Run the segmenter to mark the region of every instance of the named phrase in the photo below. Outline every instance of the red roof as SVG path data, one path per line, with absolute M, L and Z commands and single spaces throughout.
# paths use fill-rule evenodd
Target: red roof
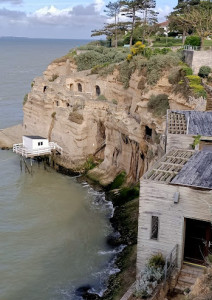
M 168 20 L 164 22 L 158 24 L 159 27 L 164 27 L 169 25 L 169 21 Z

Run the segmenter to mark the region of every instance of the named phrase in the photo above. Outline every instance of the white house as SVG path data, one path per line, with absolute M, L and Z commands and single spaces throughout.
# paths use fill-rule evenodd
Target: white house
M 30 157 L 32 158 L 38 156 L 46 155 L 50 155 L 52 151 L 52 150 L 56 150 L 58 153 L 62 154 L 62 149 L 58 144 L 53 142 L 49 142 L 48 139 L 40 136 L 23 136 L 22 138 L 23 142 L 20 144 L 14 144 L 13 147 L 13 152 L 25 157 Z
M 212 249 L 212 229 L 211 225 L 212 219 L 212 152 L 208 151 L 200 151 L 175 149 L 170 151 L 158 162 L 141 178 L 140 185 L 139 216 L 137 258 L 137 276 L 139 276 L 144 269 L 146 263 L 151 256 L 159 252 L 166 257 L 176 245 L 178 246 L 177 261 L 178 268 L 180 269 L 184 261 L 199 264 L 204 264 L 204 260 Z
M 44 138 L 40 136 L 23 136 L 23 146 L 28 149 L 35 150 L 37 150 L 47 148 L 49 147 L 49 143 L 48 139 Z

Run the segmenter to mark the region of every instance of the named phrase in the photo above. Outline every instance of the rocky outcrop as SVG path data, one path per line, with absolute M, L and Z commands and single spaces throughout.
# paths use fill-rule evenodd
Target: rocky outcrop
M 164 146 L 165 117 L 160 119 L 153 116 L 148 110 L 147 105 L 150 94 L 166 93 L 170 94 L 170 105 L 172 109 L 192 108 L 186 100 L 171 93 L 171 87 L 166 76 L 160 80 L 153 90 L 145 87 L 145 77 L 137 72 L 133 74 L 129 83 L 129 88 L 125 89 L 119 80 L 118 69 L 104 78 L 86 71 L 77 72 L 72 62 L 67 61 L 63 63 L 54 63 L 48 67 L 43 76 L 35 79 L 32 89 L 28 96 L 28 100 L 24 106 L 24 117 L 23 128 L 25 134 L 38 135 L 44 136 L 58 143 L 64 150 L 64 156 L 56 158 L 56 162 L 64 167 L 76 170 L 82 168 L 88 156 L 92 155 L 102 160 L 102 164 L 88 173 L 93 179 L 98 180 L 101 184 L 106 185 L 112 181 L 119 171 L 126 170 L 128 182 L 137 182 L 151 163 L 163 154 Z
M 17 125 L 12 127 L 0 130 L 0 148 L 5 149 L 7 149 L 12 148 L 13 144 L 20 143 L 22 142 L 22 139 L 23 129 L 21 124 Z

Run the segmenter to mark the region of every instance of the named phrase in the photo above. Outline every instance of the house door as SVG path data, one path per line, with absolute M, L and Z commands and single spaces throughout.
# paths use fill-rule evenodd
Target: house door
M 184 260 L 199 264 L 203 264 L 204 262 L 204 258 L 208 256 L 209 253 L 212 253 L 212 230 L 211 223 L 192 219 L 186 219 L 185 245 L 184 252 Z

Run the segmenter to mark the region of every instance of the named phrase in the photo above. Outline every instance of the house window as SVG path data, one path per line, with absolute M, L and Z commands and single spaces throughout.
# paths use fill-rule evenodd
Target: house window
M 151 225 L 151 239 L 157 240 L 158 238 L 158 232 L 159 224 L 159 220 L 158 216 L 152 216 Z
M 38 146 L 42 146 L 43 144 L 43 142 L 38 142 Z

